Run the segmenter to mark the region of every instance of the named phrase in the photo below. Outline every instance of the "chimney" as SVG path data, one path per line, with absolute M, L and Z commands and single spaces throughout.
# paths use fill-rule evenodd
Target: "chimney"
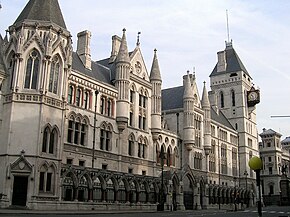
M 226 59 L 226 53 L 225 51 L 221 51 L 217 53 L 218 57 L 217 70 L 217 72 L 222 72 L 226 71 L 226 64 L 227 66 Z
M 86 30 L 77 34 L 78 39 L 77 44 L 77 53 L 80 58 L 82 62 L 85 67 L 86 68 L 91 70 L 91 61 L 90 46 L 91 32 L 90 32 Z
M 121 42 L 122 39 L 119 36 L 115 35 L 113 36 L 112 37 L 112 47 L 111 56 L 109 62 L 110 63 L 114 62 L 118 54 L 120 48 Z

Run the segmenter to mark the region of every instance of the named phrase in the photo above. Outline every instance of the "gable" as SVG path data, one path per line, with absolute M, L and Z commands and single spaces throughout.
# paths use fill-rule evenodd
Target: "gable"
M 131 72 L 135 75 L 142 79 L 147 81 L 150 82 L 149 76 L 144 59 L 142 55 L 141 51 L 139 47 L 136 47 L 134 51 L 130 54 Z

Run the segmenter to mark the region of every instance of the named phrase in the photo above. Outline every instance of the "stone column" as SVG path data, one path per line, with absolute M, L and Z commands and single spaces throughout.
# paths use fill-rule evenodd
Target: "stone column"
M 185 210 L 184 202 L 183 193 L 183 183 L 181 180 L 180 183 L 178 187 L 178 191 L 176 193 L 177 209 L 178 210 Z
M 200 184 L 198 183 L 197 183 L 195 188 L 194 186 L 194 200 L 195 204 L 194 205 L 194 209 L 201 209 L 200 200 Z
M 205 184 L 205 192 L 204 190 L 205 195 L 204 193 L 202 200 L 203 198 L 203 207 L 201 208 L 206 209 L 207 209 L 209 204 L 209 188 L 208 184 Z

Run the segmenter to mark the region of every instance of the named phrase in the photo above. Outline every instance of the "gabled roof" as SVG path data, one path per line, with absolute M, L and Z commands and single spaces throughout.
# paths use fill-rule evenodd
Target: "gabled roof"
M 59 0 L 30 0 L 16 20 L 14 24 L 21 23 L 25 21 L 25 20 L 34 21 L 42 21 L 51 22 L 65 29 L 66 29 L 66 27 L 58 1 Z
M 217 122 L 222 125 L 234 130 L 235 130 L 234 128 L 225 116 L 222 111 L 219 111 L 217 114 L 216 112 L 212 107 L 211 110 L 211 119 Z
M 165 110 L 169 110 L 174 109 L 183 108 L 183 100 L 184 90 L 184 86 L 178 86 L 180 87 L 175 87 L 167 89 L 163 89 L 162 92 L 161 97 L 162 95 L 162 111 Z
M 267 129 L 263 129 L 263 131 L 260 135 L 259 133 L 260 136 L 265 136 L 276 135 L 281 137 L 282 135 L 279 133 L 271 129 L 265 130 Z
M 102 65 L 97 62 L 93 62 L 92 60 L 91 70 L 87 69 L 83 64 L 81 60 L 76 52 L 73 52 L 73 54 L 72 69 L 77 71 L 83 74 L 100 81 L 108 84 L 112 85 L 111 78 L 111 74 L 110 69 Z
M 248 76 L 250 76 L 248 72 L 240 59 L 238 55 L 232 46 L 232 45 L 228 46 L 227 46 L 225 50 L 226 54 L 226 70 L 222 72 L 217 72 L 217 63 L 209 77 L 233 72 L 241 71 L 245 72 Z

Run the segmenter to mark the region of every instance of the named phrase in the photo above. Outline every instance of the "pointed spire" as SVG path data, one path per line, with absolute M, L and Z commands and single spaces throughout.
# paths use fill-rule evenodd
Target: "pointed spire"
M 30 0 L 25 7 L 19 16 L 16 20 L 14 24 L 19 24 L 25 21 L 37 21 L 41 22 L 41 21 L 54 23 L 63 28 L 66 29 L 66 27 L 62 13 L 59 5 L 58 0 Z
M 116 62 L 128 62 L 129 64 L 130 60 L 128 50 L 126 38 L 125 31 L 126 33 L 126 29 L 124 27 L 123 31 L 123 34 L 120 47 L 118 55 L 117 54 Z
M 183 98 L 192 98 L 193 96 L 192 86 L 191 84 L 189 71 L 188 69 L 184 84 L 184 91 Z
M 202 97 L 202 101 L 201 103 L 203 108 L 208 107 L 210 107 L 210 104 L 208 94 L 206 87 L 206 83 L 204 80 L 204 84 Z
M 157 49 L 154 49 L 154 54 L 151 70 L 150 76 L 150 80 L 160 80 L 161 82 L 161 77 L 159 65 L 157 55 Z
M 140 36 L 141 32 L 138 32 L 137 37 L 137 41 L 136 46 L 139 46 L 140 44 Z

